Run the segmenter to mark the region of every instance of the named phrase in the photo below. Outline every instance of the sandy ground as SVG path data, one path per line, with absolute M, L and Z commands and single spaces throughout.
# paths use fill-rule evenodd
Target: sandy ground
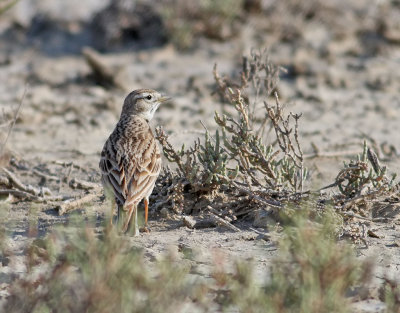
M 215 129 L 213 118 L 214 111 L 222 108 L 218 98 L 213 95 L 212 67 L 217 63 L 220 72 L 230 75 L 236 73 L 243 53 L 249 55 L 250 47 L 262 48 L 268 46 L 271 60 L 288 68 L 288 73 L 283 76 L 279 85 L 279 93 L 288 110 L 303 114 L 300 124 L 300 138 L 305 154 L 313 154 L 315 144 L 321 152 L 361 151 L 363 139 L 378 148 L 379 155 L 393 173 L 399 172 L 400 126 L 400 55 L 399 42 L 373 37 L 374 24 L 380 15 L 371 9 L 359 12 L 365 15 L 364 24 L 357 26 L 358 19 L 348 13 L 348 31 L 338 36 L 331 31 L 331 24 L 320 21 L 301 24 L 301 40 L 284 41 L 263 26 L 265 21 L 259 16 L 244 24 L 238 36 L 226 42 L 218 42 L 200 39 L 196 50 L 188 52 L 179 52 L 171 44 L 140 51 L 103 54 L 104 61 L 121 77 L 126 90 L 105 87 L 96 83 L 90 76 L 91 70 L 80 53 L 53 56 L 43 52 L 39 43 L 12 47 L 9 36 L 0 37 L 0 103 L 5 123 L 12 115 L 26 90 L 20 114 L 7 145 L 13 156 L 14 168 L 25 183 L 40 185 L 41 178 L 31 173 L 33 169 L 62 178 L 60 182 L 45 182 L 54 195 L 80 195 L 82 191 L 68 187 L 71 177 L 99 183 L 97 165 L 103 144 L 116 123 L 124 97 L 129 90 L 145 87 L 164 91 L 173 98 L 172 102 L 157 112 L 151 125 L 162 125 L 175 145 L 190 144 L 204 132 L 200 120 L 211 130 Z M 220 227 L 214 229 L 190 230 L 174 219 L 162 217 L 159 211 L 151 210 L 150 215 L 151 232 L 132 239 L 132 244 L 142 246 L 150 262 L 169 249 L 181 250 L 183 246 L 197 251 L 196 272 L 207 277 L 207 268 L 212 262 L 212 251 L 217 248 L 233 259 L 237 257 L 254 258 L 259 271 L 267 270 L 268 264 L 276 250 L 275 246 L 250 229 L 251 221 L 237 223 L 243 232 L 235 233 Z M 33 205 L 23 202 L 7 206 L 7 215 L 10 220 L 11 243 L 17 253 L 14 263 L 0 268 L 0 288 L 4 294 L 13 273 L 23 271 L 21 260 L 24 247 L 32 238 L 30 222 L 34 216 L 36 230 L 34 234 L 43 235 L 56 224 L 65 222 L 69 216 L 59 216 L 51 203 Z M 400 276 L 400 248 L 394 243 L 400 239 L 400 225 L 397 214 L 387 222 L 373 224 L 375 230 L 382 238 L 366 238 L 369 247 L 357 246 L 360 258 L 375 257 L 377 266 L 372 291 L 385 273 Z M 318 158 L 307 161 L 311 172 L 309 189 L 332 183 L 348 154 L 334 158 Z M 361 312 L 382 312 L 383 306 L 373 293 L 370 299 L 355 304 L 355 310 Z M 79 210 L 81 214 L 102 218 L 107 207 L 100 195 L 90 208 Z M 398 13 L 399 5 L 386 0 L 386 4 Z M 1 125 L 4 139 L 8 125 Z M 365 34 L 361 36 L 358 28 L 365 27 Z M 378 1 L 372 6 L 379 12 Z M 79 166 L 75 169 L 69 162 Z

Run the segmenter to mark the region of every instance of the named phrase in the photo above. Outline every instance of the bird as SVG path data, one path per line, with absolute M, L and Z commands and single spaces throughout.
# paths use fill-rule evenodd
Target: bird
M 134 236 L 139 235 L 137 215 L 138 204 L 144 199 L 145 213 L 145 227 L 147 228 L 149 198 L 161 169 L 161 154 L 149 124 L 159 106 L 170 98 L 152 89 L 139 89 L 133 91 L 126 96 L 122 108 L 120 118 L 113 131 L 105 143 L 101 155 L 99 166 L 101 173 L 101 179 L 103 187 L 106 193 L 110 190 L 117 206 L 116 223 L 121 226 L 123 234 L 129 229 L 132 216 L 134 214 Z M 123 213 L 126 217 L 124 221 L 120 220 Z

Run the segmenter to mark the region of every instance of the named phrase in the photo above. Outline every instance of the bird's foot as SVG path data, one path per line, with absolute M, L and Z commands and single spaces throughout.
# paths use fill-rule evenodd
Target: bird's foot
M 140 232 L 150 233 L 151 231 L 151 230 L 148 226 L 144 226 L 140 228 Z

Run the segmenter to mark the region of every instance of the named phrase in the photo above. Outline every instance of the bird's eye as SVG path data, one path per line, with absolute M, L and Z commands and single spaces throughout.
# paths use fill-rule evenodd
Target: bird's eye
M 150 96 L 149 94 L 146 98 L 147 100 L 151 100 L 152 98 L 151 94 Z

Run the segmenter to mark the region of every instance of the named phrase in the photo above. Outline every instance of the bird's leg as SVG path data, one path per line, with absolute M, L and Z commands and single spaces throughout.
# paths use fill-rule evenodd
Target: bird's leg
M 146 198 L 144 199 L 145 211 L 145 227 L 147 227 L 148 215 L 148 199 Z
M 145 222 L 144 227 L 139 231 L 146 232 L 150 232 L 150 229 L 147 227 L 148 223 L 147 224 L 148 220 L 148 207 L 149 201 L 146 197 L 144 200 L 145 212 Z
M 138 220 L 137 213 L 138 209 L 137 211 L 137 206 L 135 206 L 135 215 L 134 219 L 135 219 L 134 223 L 135 221 L 134 226 L 134 236 L 138 236 L 139 234 Z

